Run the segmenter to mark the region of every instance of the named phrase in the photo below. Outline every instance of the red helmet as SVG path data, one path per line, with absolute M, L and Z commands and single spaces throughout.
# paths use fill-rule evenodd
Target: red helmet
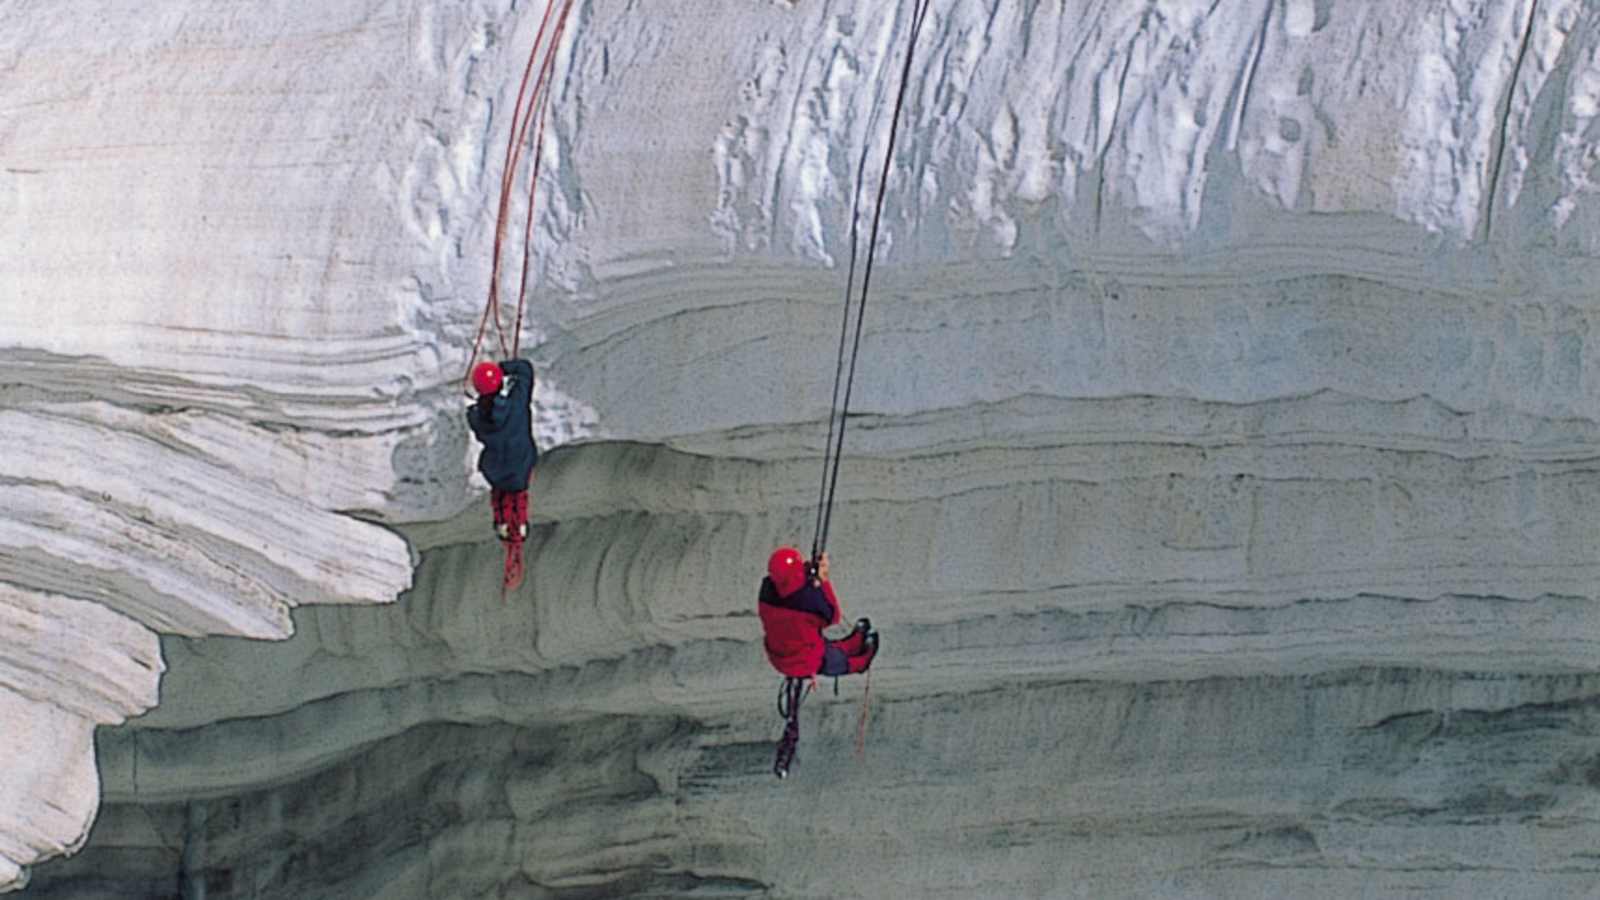
M 780 547 L 769 557 L 768 572 L 780 597 L 788 596 L 803 586 L 806 578 L 805 559 L 797 549 L 790 547 Z
M 485 395 L 497 393 L 503 385 L 503 373 L 498 364 L 491 362 L 484 362 L 477 365 L 472 371 L 472 382 L 474 387 L 480 395 Z

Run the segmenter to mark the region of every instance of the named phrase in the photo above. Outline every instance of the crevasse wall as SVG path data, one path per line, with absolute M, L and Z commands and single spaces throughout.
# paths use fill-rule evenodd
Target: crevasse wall
M 37 869 L 27 896 L 499 897 L 658 896 L 1576 896 L 1593 885 L 1600 754 L 1595 734 L 1600 404 L 1591 338 L 1600 309 L 1600 7 L 1576 0 L 935 3 L 919 43 L 891 175 L 832 545 L 847 615 L 870 614 L 885 632 L 865 756 L 853 758 L 854 704 L 813 698 L 795 778 L 771 779 L 771 687 L 749 603 L 767 549 L 810 536 L 859 153 L 881 151 L 911 8 L 899 3 L 719 0 L 669 7 L 582 0 L 560 50 L 535 235 L 537 287 L 524 342 L 540 368 L 541 468 L 526 588 L 504 600 L 459 414 L 459 385 L 485 289 L 505 119 L 543 3 L 324 3 L 20 2 L 0 22 L 0 299 L 0 708 L 1 882 L 43 856 L 83 852 Z

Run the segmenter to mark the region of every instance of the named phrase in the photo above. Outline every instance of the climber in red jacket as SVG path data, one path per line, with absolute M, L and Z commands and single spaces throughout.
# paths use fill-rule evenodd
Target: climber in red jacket
M 823 675 L 834 676 L 864 672 L 869 668 L 878 649 L 878 634 L 872 630 L 868 619 L 858 619 L 854 632 L 842 640 L 834 641 L 824 638 L 823 629 L 838 623 L 843 615 L 829 579 L 829 561 L 826 553 L 822 553 L 814 570 L 807 564 L 799 551 L 791 547 L 781 547 L 769 557 L 768 575 L 762 583 L 758 600 L 758 611 L 765 633 L 765 649 L 772 666 L 785 676 L 801 678 Z

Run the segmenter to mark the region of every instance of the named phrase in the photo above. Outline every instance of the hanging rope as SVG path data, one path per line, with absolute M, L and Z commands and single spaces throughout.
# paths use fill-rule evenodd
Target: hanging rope
M 780 688 L 777 704 L 778 712 L 785 720 L 784 732 L 777 746 L 773 771 L 780 779 L 786 778 L 796 753 L 799 737 L 799 710 L 804 697 L 814 685 L 814 679 L 790 676 L 785 678 Z
M 828 475 L 831 463 L 840 390 L 843 379 L 846 342 L 849 331 L 851 304 L 851 289 L 854 283 L 857 257 L 859 222 L 859 204 L 869 146 L 864 143 L 857 167 L 852 204 L 850 235 L 850 250 L 843 308 L 843 313 L 829 415 L 822 476 L 819 487 L 819 495 L 811 558 L 814 564 L 819 560 L 822 549 L 825 510 L 832 511 L 828 501 Z
M 865 674 L 865 685 L 858 716 L 855 750 L 855 755 L 859 758 L 864 757 L 866 742 L 867 728 L 870 717 L 871 703 L 871 671 L 869 668 Z
M 512 115 L 500 183 L 488 292 L 463 379 L 465 391 L 469 386 L 472 367 L 478 360 L 491 318 L 502 358 L 514 357 L 519 353 L 522 322 L 532 256 L 532 225 L 541 160 L 540 152 L 549 102 L 549 84 L 559 46 L 573 5 L 573 0 L 562 0 L 557 14 L 557 3 L 553 0 L 546 7 L 523 73 Z M 539 124 L 532 143 L 532 159 L 519 281 L 518 300 L 512 335 L 508 343 L 501 314 L 500 282 L 507 225 L 518 172 L 528 141 L 530 131 L 535 121 Z
M 825 550 L 835 498 L 850 401 L 863 330 L 864 319 L 888 176 L 918 37 L 932 0 L 914 0 L 912 22 L 881 169 L 871 229 L 868 242 L 859 301 L 856 306 L 855 328 L 847 373 L 844 365 L 846 337 L 849 331 L 851 297 L 856 263 L 859 202 L 867 151 L 864 147 L 858 170 L 852 206 L 851 253 L 845 289 L 845 307 L 829 417 L 828 441 L 823 462 L 822 486 L 819 492 L 818 521 L 812 548 L 812 558 L 815 562 Z M 843 398 L 840 402 L 841 375 L 843 375 Z
M 519 278 L 518 300 L 511 356 L 516 358 L 520 349 L 521 325 L 526 304 L 530 265 L 534 255 L 533 248 L 535 196 L 543 159 L 537 148 L 542 146 L 550 98 L 548 86 L 556 61 L 555 49 L 560 44 L 573 0 L 565 0 L 562 14 L 557 23 L 539 80 L 537 90 L 539 101 L 535 116 L 539 124 L 532 145 L 535 149 L 530 177 L 528 201 L 525 216 L 523 243 L 523 260 Z

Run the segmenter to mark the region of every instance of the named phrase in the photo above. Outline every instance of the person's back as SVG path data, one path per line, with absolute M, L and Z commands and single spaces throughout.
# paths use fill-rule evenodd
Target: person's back
M 506 492 L 525 491 L 539 456 L 532 435 L 531 397 L 534 380 L 533 367 L 525 360 L 515 359 L 502 362 L 498 367 L 503 373 L 503 386 L 482 392 L 477 402 L 467 412 L 469 426 L 483 446 L 478 463 L 479 470 L 492 487 Z M 493 377 L 489 375 L 479 388 L 493 385 Z
M 838 622 L 840 615 L 837 599 L 829 582 L 812 583 L 800 566 L 798 579 L 781 573 L 776 581 L 771 573 L 763 579 L 758 599 L 758 611 L 765 634 L 765 648 L 769 661 L 777 671 L 787 676 L 806 677 L 817 674 L 821 666 L 825 650 L 825 641 L 822 630 Z
M 826 554 L 822 555 L 814 572 L 809 571 L 798 550 L 786 546 L 773 553 L 768 562 L 768 576 L 762 580 L 757 606 L 765 635 L 764 646 L 770 663 L 782 675 L 798 678 L 812 677 L 819 674 L 840 675 L 865 671 L 877 651 L 877 636 L 865 619 L 860 621 L 855 631 L 843 641 L 828 641 L 822 632 L 842 619 L 841 607 L 829 579 L 829 562 Z

